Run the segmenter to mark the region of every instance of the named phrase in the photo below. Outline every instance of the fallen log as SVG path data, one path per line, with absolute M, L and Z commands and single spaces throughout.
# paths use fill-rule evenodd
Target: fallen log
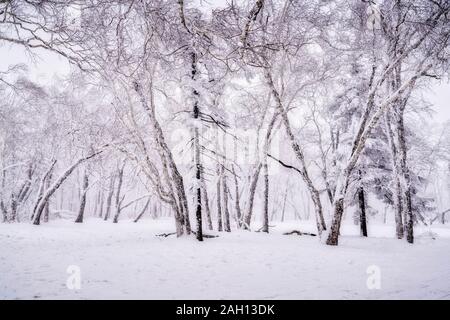
M 288 232 L 282 234 L 284 235 L 289 235 L 296 234 L 300 236 L 306 235 L 311 236 L 316 236 L 316 234 L 306 232 L 302 232 L 297 230 L 295 230 Z
M 173 233 L 168 233 L 156 234 L 157 237 L 167 237 L 172 235 L 176 235 L 176 232 L 171 232 Z M 220 236 L 216 235 L 213 235 L 203 234 L 203 237 L 206 238 L 216 238 Z M 196 232 L 194 231 L 190 232 L 195 235 L 196 235 Z
M 175 235 L 177 233 L 175 232 L 171 233 L 165 233 L 155 235 L 158 237 L 167 237 L 171 235 Z

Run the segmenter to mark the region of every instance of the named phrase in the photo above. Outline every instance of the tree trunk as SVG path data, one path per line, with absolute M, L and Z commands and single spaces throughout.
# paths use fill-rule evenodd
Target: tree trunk
M 217 164 L 217 181 L 216 185 L 217 201 L 217 212 L 218 230 L 219 232 L 223 231 L 222 212 L 221 190 L 221 168 L 220 164 Z
M 199 96 L 199 92 L 194 87 L 192 92 L 194 100 L 193 112 L 194 124 L 194 153 L 195 171 L 196 169 L 195 177 L 196 185 L 195 183 L 196 193 L 196 218 L 197 228 L 196 237 L 198 241 L 203 241 L 202 220 L 202 182 L 201 184 L 202 167 L 200 153 L 200 145 L 199 128 L 201 124 L 198 96 Z M 196 80 L 197 68 L 197 56 L 193 51 L 191 54 L 192 59 L 191 66 L 191 78 L 194 84 Z
M 228 205 L 229 192 L 227 182 L 227 177 L 225 173 L 223 171 L 222 178 L 222 184 L 223 198 L 224 218 L 224 230 L 227 232 L 231 232 L 230 217 Z
M 227 175 L 225 165 L 225 159 L 222 164 L 222 170 L 221 174 L 222 182 L 223 202 L 224 224 L 224 230 L 227 232 L 231 232 L 230 217 L 228 202 L 229 196 L 229 191 L 227 181 Z M 223 138 L 223 154 L 225 158 L 227 155 L 226 135 L 224 133 Z
M 201 175 L 202 191 L 203 203 L 205 211 L 207 224 L 209 230 L 213 230 L 213 226 L 212 221 L 210 208 L 209 204 L 209 200 L 207 188 L 203 173 L 203 171 Z
M 241 228 L 242 224 L 242 214 L 240 204 L 240 200 L 239 187 L 237 175 L 234 168 L 234 165 L 232 165 L 232 173 L 234 178 L 235 192 L 235 209 L 236 213 L 237 227 L 240 228 Z
M 262 167 L 262 163 L 259 163 L 256 168 L 254 173 L 252 177 L 249 193 L 249 198 L 247 212 L 245 218 L 244 225 L 244 229 L 249 230 L 250 230 L 250 227 L 252 216 L 254 202 L 254 198 L 256 191 L 257 183 L 259 179 L 260 172 Z
M 288 188 L 287 187 L 284 195 L 283 204 L 282 211 L 281 222 L 284 222 L 285 214 L 286 201 L 287 199 Z
M 392 178 L 394 182 L 394 207 L 395 215 L 396 231 L 396 235 L 398 239 L 402 239 L 404 236 L 404 230 L 402 214 L 403 210 L 403 204 L 401 184 L 399 174 L 398 153 L 394 133 L 392 129 L 390 111 L 388 110 L 385 114 L 385 125 L 387 133 L 388 140 L 391 151 L 391 155 L 392 165 L 393 171 Z
M 34 220 L 38 206 L 40 203 L 42 199 L 44 191 L 44 189 L 47 190 L 49 189 L 49 186 L 45 187 L 47 177 L 51 174 L 56 164 L 57 160 L 54 160 L 51 164 L 49 168 L 42 177 L 40 181 L 39 187 L 37 192 L 37 196 L 33 210 L 31 217 L 31 220 L 34 221 Z
M 116 213 L 115 214 L 113 219 L 113 223 L 117 223 L 118 221 L 119 216 L 121 212 L 121 202 L 122 204 L 121 197 L 121 191 L 123 182 L 123 178 L 125 163 L 125 161 L 124 161 L 121 168 L 119 169 L 118 174 L 118 185 L 116 193 L 115 204 Z
M 2 213 L 3 219 L 3 223 L 8 222 L 8 213 L 5 205 L 3 201 L 4 200 L 0 200 L 0 209 Z
M 98 208 L 100 201 L 101 194 L 100 190 L 99 191 L 96 195 L 94 201 L 93 214 L 94 217 L 97 217 L 98 209 Z
M 86 196 L 88 189 L 89 185 L 89 181 L 88 170 L 86 167 L 83 178 L 83 183 L 81 192 L 80 207 L 79 205 L 78 215 L 75 221 L 75 223 L 82 223 L 84 218 L 84 215 L 86 203 Z
M 267 161 L 267 157 L 265 154 L 264 159 L 263 167 L 264 177 L 264 204 L 263 217 L 263 221 L 262 232 L 270 233 L 269 232 L 269 181 L 268 168 Z
M 20 222 L 19 220 L 18 209 L 19 207 L 24 201 L 29 194 L 30 189 L 31 185 L 31 181 L 33 173 L 33 168 L 32 163 L 30 163 L 26 172 L 26 177 L 25 181 L 19 190 L 17 194 L 12 194 L 11 201 L 11 216 L 10 221 L 14 222 L 15 221 Z
M 43 221 L 47 223 L 48 221 L 49 223 L 50 209 L 50 199 L 49 199 L 46 204 L 44 211 L 44 214 Z M 52 177 L 52 173 L 50 172 L 47 178 L 46 185 L 46 189 L 50 188 L 51 181 Z
M 400 169 L 400 180 L 402 184 L 403 194 L 403 205 L 406 236 L 407 243 L 414 243 L 414 233 L 413 229 L 414 221 L 412 206 L 412 199 L 411 186 L 410 173 L 409 168 L 407 162 L 407 150 L 405 134 L 404 119 L 404 106 L 402 106 L 396 111 L 397 119 L 397 128 L 398 150 Z
M 18 200 L 16 195 L 14 194 L 16 193 L 12 193 L 11 198 L 11 213 L 9 221 L 13 222 L 16 221 L 17 210 L 18 204 Z
M 134 223 L 138 222 L 145 213 L 150 203 L 150 198 L 149 198 L 146 203 L 142 210 L 141 211 L 136 218 L 135 217 Z
M 108 220 L 111 210 L 112 198 L 114 194 L 115 184 L 115 175 L 111 177 L 110 178 L 110 184 L 109 188 L 108 193 L 106 204 L 106 211 L 103 219 L 106 221 Z
M 2 178 L 1 182 L 0 197 L 0 209 L 2 213 L 3 219 L 3 223 L 8 222 L 8 213 L 3 198 L 3 192 L 5 188 L 6 172 L 6 170 L 2 170 L 1 173 Z
M 344 200 L 343 196 L 338 198 L 335 195 L 334 200 L 334 213 L 329 235 L 327 239 L 327 245 L 338 245 L 338 239 L 340 232 L 341 219 L 344 211 Z
M 98 216 L 101 220 L 103 216 L 104 206 L 104 191 L 102 188 L 101 191 L 99 193 L 100 199 L 100 203 L 98 215 Z
M 441 213 L 441 223 L 444 224 L 446 223 L 446 219 L 445 217 L 446 213 L 450 212 L 450 208 L 449 210 L 446 210 Z
M 367 237 L 367 227 L 366 208 L 364 188 L 362 186 L 358 188 L 358 200 L 360 212 L 360 228 L 361 234 L 363 237 Z

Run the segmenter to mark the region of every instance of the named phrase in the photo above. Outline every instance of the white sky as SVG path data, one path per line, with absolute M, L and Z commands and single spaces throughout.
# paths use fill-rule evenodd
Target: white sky
M 429 102 L 433 104 L 433 108 L 435 109 L 436 113 L 434 119 L 439 122 L 444 122 L 450 119 L 450 84 L 447 80 L 446 82 L 435 86 L 426 93 L 425 96 Z

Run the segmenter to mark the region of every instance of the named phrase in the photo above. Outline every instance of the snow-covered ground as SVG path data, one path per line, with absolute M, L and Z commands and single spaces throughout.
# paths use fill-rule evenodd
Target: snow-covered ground
M 414 246 L 392 238 L 394 231 L 392 226 L 370 226 L 370 238 L 365 239 L 359 238 L 357 226 L 344 225 L 339 247 L 331 247 L 321 244 L 317 237 L 291 235 L 286 237 L 282 232 L 294 229 L 305 231 L 314 231 L 313 225 L 299 222 L 277 223 L 270 234 L 234 230 L 232 234 L 220 233 L 220 237 L 200 243 L 190 238 L 177 239 L 173 236 L 163 238 L 154 234 L 173 231 L 173 220 L 143 220 L 138 223 L 123 220 L 117 224 L 89 218 L 84 224 L 75 224 L 69 221 L 57 221 L 37 226 L 24 223 L 16 224 L 0 224 L 0 299 L 15 299 L 215 299 L 405 299 L 450 299 L 450 228 L 437 225 L 432 229 L 437 239 L 430 238 L 428 229 L 416 229 L 417 240 Z M 68 289 L 66 282 L 71 275 L 67 272 L 69 266 L 79 267 L 81 279 L 81 289 Z M 369 289 L 367 282 L 375 283 L 378 270 L 381 289 Z

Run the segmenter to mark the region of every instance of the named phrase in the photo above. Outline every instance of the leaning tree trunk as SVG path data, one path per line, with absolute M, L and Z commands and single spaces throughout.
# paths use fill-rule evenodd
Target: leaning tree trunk
M 191 229 L 189 218 L 189 212 L 188 203 L 185 191 L 184 182 L 183 178 L 180 174 L 176 165 L 171 151 L 167 145 L 162 129 L 156 118 L 153 92 L 153 88 L 150 87 L 150 104 L 139 82 L 135 81 L 133 83 L 134 89 L 140 97 L 141 104 L 149 118 L 154 134 L 157 150 L 164 167 L 163 171 L 167 169 L 168 179 L 170 179 L 171 188 L 173 191 L 173 198 L 177 200 L 177 204 L 173 204 L 177 236 L 181 236 L 184 234 L 190 235 Z
M 30 164 L 27 170 L 26 180 L 25 181 L 21 187 L 18 193 L 11 198 L 11 221 L 13 222 L 17 220 L 18 223 L 19 221 L 19 217 L 17 211 L 19 207 L 24 201 L 29 194 L 29 193 L 31 186 L 31 181 L 33 173 L 33 168 L 32 164 Z
M 83 183 L 82 187 L 81 194 L 80 204 L 77 217 L 75 221 L 75 223 L 82 223 L 83 221 L 86 203 L 86 197 L 89 185 L 89 181 L 88 170 L 87 168 L 84 173 L 83 179 Z
M 254 173 L 252 177 L 250 186 L 248 203 L 247 212 L 245 216 L 244 227 L 244 229 L 249 230 L 250 230 L 250 226 L 252 217 L 254 202 L 255 192 L 256 194 L 257 183 L 259 179 L 260 172 L 262 167 L 262 163 L 259 163 L 255 169 Z
M 285 214 L 286 203 L 287 199 L 288 189 L 287 187 L 284 195 L 283 204 L 282 210 L 281 221 L 282 222 L 284 222 Z
M 44 194 L 36 210 L 36 213 L 34 219 L 33 224 L 38 225 L 40 224 L 40 219 L 43 211 L 49 199 L 58 189 L 61 185 L 71 174 L 80 164 L 94 157 L 103 151 L 98 151 L 86 157 L 80 159 L 64 171 L 64 172 Z
M 149 198 L 141 211 L 138 215 L 133 222 L 135 223 L 139 221 L 145 213 L 150 203 L 150 198 Z
M 50 186 L 45 187 L 47 177 L 52 174 L 53 169 L 56 164 L 57 160 L 54 160 L 51 164 L 49 168 L 42 177 L 40 181 L 39 187 L 37 192 L 37 196 L 33 210 L 31 217 L 31 220 L 34 221 L 35 216 L 38 206 L 40 203 L 42 199 L 44 191 L 44 189 L 48 190 Z
M 274 98 L 276 102 L 277 109 L 281 116 L 285 129 L 288 138 L 291 144 L 292 149 L 296 157 L 300 164 L 301 175 L 308 189 L 315 208 L 316 221 L 319 234 L 321 234 L 323 230 L 327 230 L 326 229 L 325 221 L 323 215 L 323 211 L 319 193 L 313 184 L 308 172 L 303 152 L 292 131 L 291 125 L 288 117 L 287 112 L 284 107 L 279 93 L 275 87 L 269 68 L 265 68 L 265 77 Z

